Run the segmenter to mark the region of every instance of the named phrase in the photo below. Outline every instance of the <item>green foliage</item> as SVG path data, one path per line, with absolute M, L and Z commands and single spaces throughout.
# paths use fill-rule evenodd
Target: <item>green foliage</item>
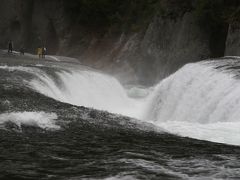
M 225 17 L 226 20 L 227 18 L 227 22 L 233 25 L 238 25 L 239 27 L 240 17 L 240 7 L 238 6 L 230 6 L 227 10 L 225 14 L 226 14 Z
M 197 2 L 195 12 L 196 17 L 199 23 L 208 30 L 218 28 L 218 27 L 220 24 L 224 24 L 227 20 L 226 15 L 227 7 L 225 4 L 225 0 L 197 0 Z
M 157 11 L 159 15 L 163 17 L 167 17 L 173 19 L 179 18 L 180 17 L 185 13 L 191 10 L 192 8 L 192 0 L 160 0 L 157 7 Z
M 130 0 L 126 1 L 122 0 L 69 0 L 64 2 L 65 12 L 71 21 L 72 24 L 79 24 L 94 28 L 99 27 L 97 28 L 102 28 L 117 27 L 122 29 L 127 27 L 132 26 L 134 30 L 141 29 L 135 27 L 139 26 L 141 23 L 143 27 L 150 18 L 151 18 L 155 11 L 155 4 L 160 0 Z
M 169 0 L 101 0 L 63 0 L 65 12 L 72 25 L 78 25 L 95 29 L 98 28 L 98 30 L 105 29 L 105 30 L 114 29 L 120 31 L 124 30 L 127 31 L 137 32 L 146 27 L 157 12 L 161 17 L 166 17 L 174 19 L 181 17 L 185 12 L 194 10 L 196 19 L 206 30 L 218 28 L 219 24 L 223 24 L 226 22 L 240 20 L 240 9 L 236 10 L 239 5 L 240 0 Z

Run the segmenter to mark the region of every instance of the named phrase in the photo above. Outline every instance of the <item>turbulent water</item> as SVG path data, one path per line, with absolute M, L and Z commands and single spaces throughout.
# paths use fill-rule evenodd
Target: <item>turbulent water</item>
M 139 112 L 135 112 L 141 107 L 138 107 L 139 103 L 135 100 L 128 97 L 126 92 L 119 82 L 114 78 L 110 76 L 97 72 L 86 70 L 74 70 L 63 70 L 56 73 L 56 75 L 60 83 L 57 83 L 47 75 L 43 71 L 37 75 L 37 79 L 32 80 L 30 83 L 31 87 L 37 91 L 43 94 L 58 100 L 62 102 L 66 102 L 71 104 L 83 106 L 90 107 L 101 110 L 106 110 L 110 112 L 136 117 L 138 118 Z
M 218 61 L 196 63 L 187 65 L 174 74 L 157 85 L 156 89 L 148 106 L 148 109 L 145 117 L 149 120 L 171 132 L 190 137 L 217 142 L 240 145 L 240 94 L 240 85 L 239 80 L 235 77 L 239 74 L 238 69 L 238 60 L 234 61 L 228 60 L 229 61 L 216 62 Z
M 115 78 L 74 62 L 67 63 L 56 57 L 51 58 L 58 61 L 37 61 L 33 58 L 22 58 L 15 56 L 1 55 L 0 70 L 0 179 L 7 179 L 237 179 L 240 175 L 240 127 L 239 114 L 240 102 L 239 67 L 238 58 L 226 58 L 218 60 L 206 61 L 187 65 L 155 86 L 150 88 L 137 87 L 132 85 L 122 86 Z
M 34 90 L 57 100 L 75 105 L 83 106 L 125 115 L 147 121 L 164 128 L 170 132 L 199 139 L 236 145 L 240 145 L 240 111 L 237 110 L 240 108 L 240 97 L 239 93 L 240 89 L 239 81 L 235 77 L 234 73 L 225 72 L 223 68 L 219 70 L 215 68 L 222 65 L 216 62 L 200 62 L 202 63 L 189 64 L 185 66 L 177 72 L 161 82 L 154 89 L 142 89 L 135 87 L 131 87 L 126 91 L 122 85 L 113 77 L 88 69 L 66 68 L 57 69 L 54 76 L 41 69 L 34 67 L 14 67 L 2 66 L 1 68 L 11 71 L 15 70 L 30 73 L 34 78 L 28 81 L 28 85 Z

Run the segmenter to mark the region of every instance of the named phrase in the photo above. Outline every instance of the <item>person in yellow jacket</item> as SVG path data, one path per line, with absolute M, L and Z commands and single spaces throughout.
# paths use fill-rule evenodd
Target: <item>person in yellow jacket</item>
M 43 48 L 39 47 L 37 49 L 37 54 L 39 57 L 40 59 L 42 55 L 42 49 Z

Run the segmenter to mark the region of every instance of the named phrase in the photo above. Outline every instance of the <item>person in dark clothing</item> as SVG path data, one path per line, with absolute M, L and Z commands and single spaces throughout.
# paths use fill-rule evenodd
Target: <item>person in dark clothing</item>
M 42 48 L 42 58 L 45 58 L 47 49 L 46 48 L 44 45 Z
M 20 49 L 20 55 L 24 55 L 25 51 L 23 45 Z
M 8 53 L 12 53 L 13 49 L 13 42 L 10 40 L 8 44 Z

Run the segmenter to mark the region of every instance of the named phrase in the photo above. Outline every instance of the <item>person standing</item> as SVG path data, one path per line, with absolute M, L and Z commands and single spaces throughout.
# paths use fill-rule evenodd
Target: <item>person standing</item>
M 42 58 L 45 58 L 47 49 L 45 48 L 47 47 L 43 46 L 42 51 Z
M 12 53 L 13 49 L 13 42 L 10 40 L 8 44 L 8 53 Z
M 43 48 L 39 47 L 37 49 L 37 54 L 39 57 L 40 59 L 42 55 L 42 49 Z
M 25 51 L 24 47 L 22 46 L 21 45 L 20 51 L 20 55 L 24 55 Z

